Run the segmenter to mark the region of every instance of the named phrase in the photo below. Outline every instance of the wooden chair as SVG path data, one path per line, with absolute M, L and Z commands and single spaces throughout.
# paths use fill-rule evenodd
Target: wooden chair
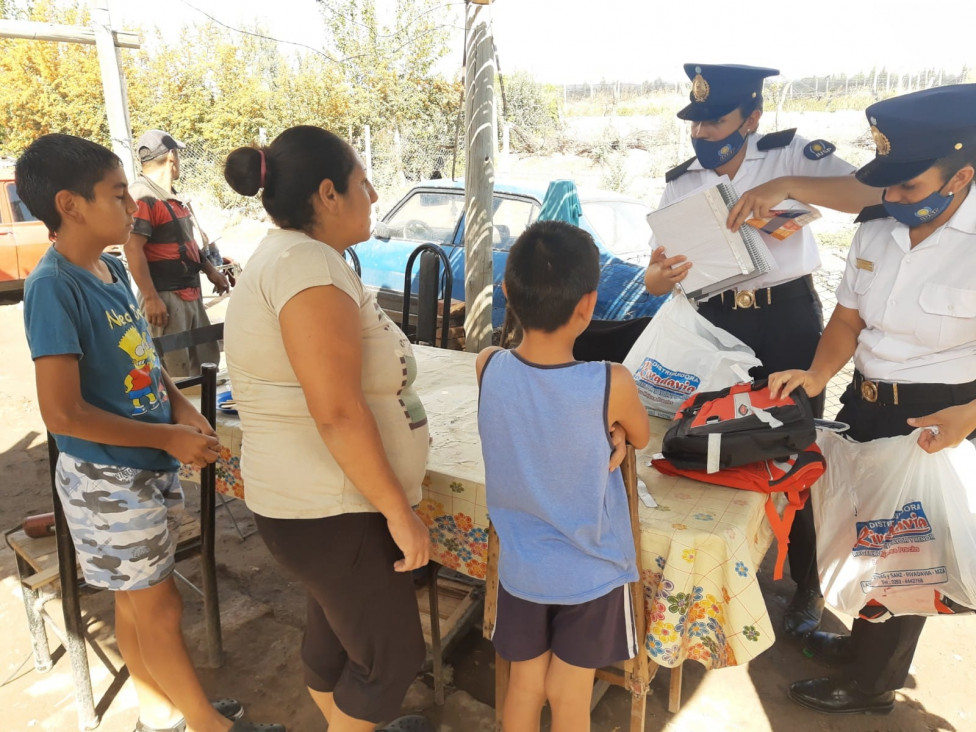
M 46 631 L 48 626 L 62 642 L 70 659 L 77 703 L 79 730 L 95 728 L 100 721 L 94 703 L 86 647 L 86 632 L 81 610 L 81 594 L 97 592 L 100 588 L 89 587 L 79 576 L 77 559 L 57 490 L 55 471 L 59 453 L 53 437 L 48 434 L 49 462 L 55 521 L 55 536 L 36 539 L 27 537 L 22 529 L 11 530 L 6 536 L 7 543 L 15 553 L 28 623 L 31 634 L 35 669 L 43 673 L 53 666 Z M 209 664 L 215 667 L 222 665 L 223 657 L 215 560 L 215 467 L 211 464 L 201 472 L 201 504 L 199 521 L 187 515 L 179 529 L 176 554 L 177 562 L 195 556 L 200 556 Z M 178 388 L 201 387 L 202 414 L 212 425 L 216 422 L 216 365 L 204 364 L 202 375 L 177 381 Z M 44 608 L 46 601 L 54 598 L 59 582 L 63 617 L 63 630 L 54 622 Z M 114 674 L 119 675 L 93 643 L 93 648 Z
M 621 686 L 632 694 L 629 732 L 643 732 L 644 728 L 648 687 L 658 667 L 650 663 L 645 647 L 646 627 L 646 605 L 642 584 L 639 580 L 629 586 L 632 598 L 639 649 L 637 657 L 614 666 L 597 670 L 591 710 L 595 707 L 608 685 Z M 489 531 L 484 624 L 484 637 L 490 639 L 494 631 L 497 608 L 499 540 L 492 526 Z M 626 457 L 621 468 L 627 495 L 637 559 L 638 573 L 643 576 L 642 569 L 638 510 L 636 457 L 633 447 L 628 446 Z M 496 653 L 495 692 L 496 729 L 501 729 L 501 717 L 509 680 L 510 664 Z
M 447 348 L 449 339 L 449 311 L 452 300 L 453 276 L 449 260 L 443 249 L 433 244 L 421 244 L 410 254 L 405 268 L 401 330 L 409 335 L 409 327 L 412 293 L 413 264 L 420 256 L 420 267 L 417 303 L 417 322 L 412 342 L 436 345 L 436 330 L 440 282 L 443 278 L 443 290 L 440 298 L 445 303 L 442 321 L 440 348 Z M 443 277 L 440 274 L 443 265 Z

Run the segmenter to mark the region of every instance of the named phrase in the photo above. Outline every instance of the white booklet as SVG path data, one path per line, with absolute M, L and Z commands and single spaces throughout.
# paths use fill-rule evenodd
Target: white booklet
M 722 176 L 719 183 L 699 189 L 666 206 L 648 214 L 647 219 L 657 243 L 665 246 L 667 256 L 684 255 L 693 264 L 681 286 L 690 299 L 700 299 L 722 291 L 777 268 L 774 258 L 755 228 L 744 225 L 736 232 L 730 231 L 726 225 L 729 210 L 739 198 L 727 176 Z

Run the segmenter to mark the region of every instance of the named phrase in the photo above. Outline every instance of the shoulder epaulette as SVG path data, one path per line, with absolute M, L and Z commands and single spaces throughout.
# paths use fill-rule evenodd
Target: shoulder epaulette
M 756 145 L 757 149 L 763 151 L 785 147 L 791 143 L 795 136 L 796 132 L 796 128 L 783 130 L 763 135 Z
M 855 223 L 863 223 L 871 221 L 890 217 L 883 204 L 877 204 L 863 208 L 855 220 Z
M 698 158 L 693 157 L 668 171 L 665 175 L 666 182 L 672 182 L 681 176 L 686 173 L 691 164 Z

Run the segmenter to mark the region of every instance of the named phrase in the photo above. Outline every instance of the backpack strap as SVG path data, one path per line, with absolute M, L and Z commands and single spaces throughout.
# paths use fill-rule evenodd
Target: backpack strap
M 773 580 L 783 579 L 783 570 L 787 556 L 789 543 L 789 537 L 796 513 L 804 507 L 809 493 L 809 488 L 794 487 L 785 492 L 788 502 L 781 517 L 778 513 L 771 493 L 765 505 L 766 514 L 777 542 L 777 555 L 774 569 Z
M 184 261 L 194 261 L 190 259 L 186 245 L 186 240 L 180 219 L 176 215 L 175 211 L 168 201 L 164 199 L 160 199 L 166 208 L 176 228 L 178 239 L 178 248 L 180 259 Z

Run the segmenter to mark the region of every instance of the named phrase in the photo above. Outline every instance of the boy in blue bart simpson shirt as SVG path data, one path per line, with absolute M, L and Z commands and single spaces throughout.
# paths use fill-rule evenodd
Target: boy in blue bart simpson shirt
M 209 703 L 188 656 L 180 627 L 182 601 L 172 577 L 177 525 L 184 501 L 177 473 L 180 462 L 200 467 L 217 459 L 219 444 L 213 429 L 160 368 L 147 321 L 136 303 L 122 262 L 102 251 L 128 239 L 136 209 L 119 159 L 105 147 L 71 135 L 51 134 L 37 139 L 15 164 L 18 192 L 30 211 L 47 226 L 56 241 L 26 281 L 24 314 L 27 336 L 34 364 L 40 412 L 60 451 L 56 472 L 57 489 L 87 584 L 115 591 L 117 642 L 136 689 L 140 711 L 135 732 L 244 732 L 258 729 L 285 732 L 280 725 L 258 726 L 238 721 L 244 710 L 235 699 Z
M 600 271 L 598 250 L 589 233 L 560 221 L 534 223 L 520 237 L 509 253 L 503 284 L 509 304 L 523 326 L 524 338 L 512 352 L 490 347 L 479 354 L 477 368 L 480 383 L 479 424 L 486 471 L 487 507 L 500 541 L 498 604 L 493 642 L 499 655 L 513 664 L 503 711 L 504 730 L 539 730 L 541 708 L 548 698 L 552 712 L 552 729 L 558 732 L 589 731 L 590 701 L 595 669 L 636 656 L 639 646 L 628 584 L 639 579 L 625 488 L 620 470 L 611 464 L 611 425 L 620 425 L 633 445 L 643 447 L 649 440 L 649 422 L 630 373 L 620 364 L 574 361 L 573 344 L 593 317 Z

